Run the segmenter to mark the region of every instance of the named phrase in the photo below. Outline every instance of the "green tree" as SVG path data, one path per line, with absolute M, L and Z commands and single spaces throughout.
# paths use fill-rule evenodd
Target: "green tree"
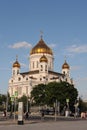
M 5 94 L 0 94 L 0 110 L 2 110 L 6 109 L 6 102 L 7 98 Z
M 51 82 L 53 83 L 49 83 L 46 88 L 47 103 L 47 105 L 53 105 L 56 100 L 59 102 L 60 102 L 62 109 L 66 104 L 66 99 L 69 99 L 69 105 L 71 109 L 74 104 L 76 99 L 77 99 L 78 93 L 78 92 L 76 88 L 75 89 L 73 85 L 66 82 L 58 82 L 60 83 L 56 82 Z
M 45 97 L 46 98 L 45 96 L 46 92 L 45 94 L 46 85 L 42 84 L 38 84 L 40 85 L 36 85 L 33 89 L 31 93 L 31 98 L 33 98 L 34 102 L 35 100 L 36 105 L 45 105 L 46 103 Z
M 79 99 L 79 106 L 80 112 L 86 112 L 87 110 L 87 102 L 84 102 L 80 97 Z
M 66 106 L 66 99 L 69 99 L 69 104 L 71 109 L 73 105 L 74 107 L 75 100 L 77 99 L 78 93 L 77 89 L 76 88 L 75 89 L 73 85 L 66 82 L 58 82 L 60 83 L 56 82 L 52 82 L 50 83 L 46 84 L 48 85 L 40 84 L 34 87 L 31 93 L 31 95 L 36 103 L 36 104 L 41 105 L 45 105 L 45 104 L 50 106 L 54 106 L 53 105 L 56 100 L 59 102 L 60 102 L 62 109 L 64 106 L 65 104 Z

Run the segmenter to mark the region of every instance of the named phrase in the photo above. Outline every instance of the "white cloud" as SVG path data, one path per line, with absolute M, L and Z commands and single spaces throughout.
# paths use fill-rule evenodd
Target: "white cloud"
M 48 45 L 52 48 L 56 47 L 56 44 L 53 43 Z
M 25 68 L 29 67 L 25 64 L 23 63 L 20 63 L 21 67 Z
M 79 45 L 79 46 L 77 45 L 73 45 L 67 48 L 66 50 L 71 53 L 87 53 L 87 45 L 85 44 L 83 45 Z
M 25 41 L 21 42 L 15 43 L 14 44 L 9 46 L 9 48 L 17 49 L 22 48 L 31 48 L 33 46 L 31 44 Z
M 74 71 L 82 69 L 81 68 L 81 66 L 72 66 L 70 67 L 72 71 L 73 69 Z

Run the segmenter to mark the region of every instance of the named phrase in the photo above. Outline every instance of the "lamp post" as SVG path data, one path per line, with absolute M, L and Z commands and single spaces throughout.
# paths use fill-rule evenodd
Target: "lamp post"
M 26 112 L 28 112 L 28 106 L 29 108 L 28 101 L 28 94 L 27 96 L 27 103 Z
M 8 111 L 8 99 L 9 101 L 8 96 L 8 92 L 7 90 L 7 94 L 6 105 L 6 114 Z
M 31 100 L 29 96 L 27 96 L 27 103 L 26 112 L 30 112 L 31 102 Z
M 79 104 L 79 100 L 76 100 L 74 105 L 75 109 L 75 118 L 78 116 L 79 112 L 79 107 L 78 109 Z
M 32 102 L 31 98 L 29 98 L 29 113 L 31 110 L 31 106 Z
M 27 91 L 26 95 L 27 97 L 27 101 L 26 112 L 29 112 L 29 105 L 30 99 L 30 95 L 32 84 L 32 78 L 34 77 L 29 77 L 30 79 L 30 81 L 27 87 Z
M 12 95 L 11 98 L 11 105 L 12 105 L 11 109 L 11 113 L 13 113 L 13 109 L 14 101 L 14 95 Z
M 64 116 L 68 117 L 69 115 L 69 99 L 67 97 L 66 102 L 67 104 L 66 115 Z
M 60 115 L 60 102 L 58 102 L 58 115 Z
M 14 121 L 15 119 L 15 115 L 16 113 L 15 114 L 16 110 L 16 100 L 18 96 L 18 92 L 16 91 L 15 90 L 14 101 Z
M 69 99 L 66 99 L 67 107 L 68 111 L 69 109 Z
M 58 103 L 56 99 L 55 106 L 55 122 L 57 119 L 57 109 Z

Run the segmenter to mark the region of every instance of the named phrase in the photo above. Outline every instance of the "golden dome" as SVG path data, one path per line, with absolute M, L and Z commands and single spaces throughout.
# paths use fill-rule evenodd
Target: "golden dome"
M 46 62 L 47 64 L 48 60 L 44 54 L 40 59 L 40 62 Z
M 62 66 L 62 69 L 70 69 L 70 68 L 67 62 L 66 63 L 66 59 L 65 62 Z
M 41 38 L 39 42 L 33 47 L 30 53 L 30 55 L 35 54 L 42 53 L 45 54 L 43 53 L 48 54 L 49 54 L 53 55 L 52 51 L 45 43 L 42 38 Z
M 13 63 L 13 67 L 17 67 L 20 68 L 20 65 L 16 57 L 16 61 Z

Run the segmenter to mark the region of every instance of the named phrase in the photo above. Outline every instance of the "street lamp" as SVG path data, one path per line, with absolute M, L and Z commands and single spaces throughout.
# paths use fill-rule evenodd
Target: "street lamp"
M 67 107 L 68 111 L 69 109 L 69 99 L 66 99 Z
M 16 98 L 18 97 L 18 93 L 19 92 L 15 91 L 15 95 L 12 95 L 11 99 L 12 103 L 12 110 L 11 110 L 13 113 L 13 103 L 14 105 L 14 121 L 15 119 L 16 106 Z
M 8 111 L 8 104 L 9 96 L 8 98 L 9 94 L 7 90 L 7 94 L 6 105 L 6 114 Z
M 68 117 L 69 115 L 69 99 L 67 97 L 66 101 L 67 105 L 66 112 L 65 116 Z
M 28 112 L 28 106 L 29 108 L 28 101 L 28 94 L 27 96 L 27 103 L 26 112 Z
M 78 108 L 79 104 L 79 102 L 80 101 L 76 100 L 74 105 L 75 109 L 75 117 L 77 117 L 79 113 L 78 109 L 80 108 Z
M 11 98 L 11 106 L 12 104 L 11 111 L 11 115 L 13 113 L 13 109 L 14 101 L 14 95 L 12 95 Z
M 27 96 L 27 103 L 26 112 L 29 112 L 30 110 L 31 104 L 31 100 L 29 96 Z
M 29 112 L 29 103 L 30 103 L 30 92 L 31 92 L 31 87 L 32 87 L 32 79 L 33 77 L 29 77 L 31 79 L 28 86 L 27 86 L 27 93 L 26 93 L 26 96 L 27 96 L 27 105 L 26 105 L 26 112 Z M 30 88 L 29 87 L 30 87 Z M 30 89 L 30 90 L 29 90 Z
M 56 101 L 54 105 L 55 109 L 55 122 L 57 119 L 57 111 L 58 103 L 56 98 Z

